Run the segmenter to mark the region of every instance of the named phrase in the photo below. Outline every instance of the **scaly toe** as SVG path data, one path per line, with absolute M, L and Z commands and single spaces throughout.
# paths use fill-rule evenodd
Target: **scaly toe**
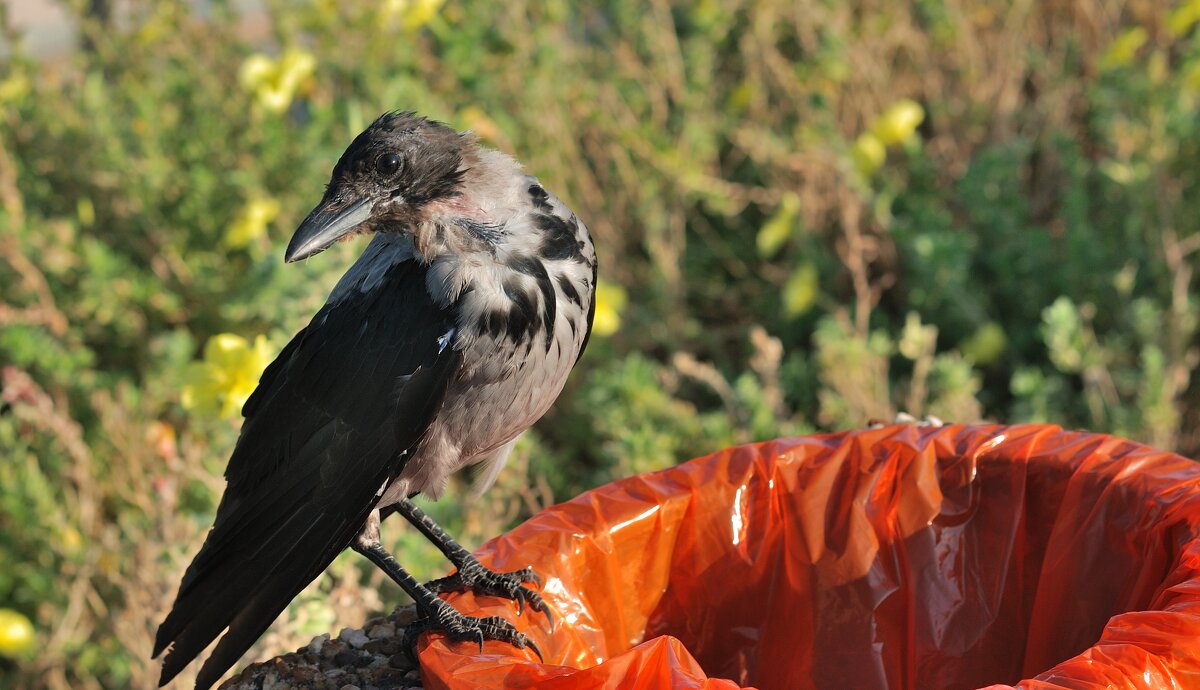
M 450 641 L 469 641 L 476 642 L 481 653 L 486 639 L 506 642 L 520 649 L 530 648 L 539 658 L 543 659 L 541 651 L 533 641 L 517 629 L 508 621 L 499 617 L 477 618 L 462 614 L 446 603 L 438 600 L 440 604 L 431 614 L 417 619 L 406 628 L 402 644 L 406 654 L 415 663 L 417 662 L 416 643 L 421 633 L 428 631 L 443 632 Z
M 542 579 L 530 568 L 507 572 L 497 572 L 476 563 L 469 563 L 454 574 L 434 580 L 425 585 L 434 592 L 445 592 L 469 590 L 476 594 L 503 597 L 517 602 L 519 615 L 523 614 L 526 606 L 550 616 L 549 609 L 542 597 L 536 590 L 523 586 L 524 583 L 535 583 L 539 589 L 542 585 Z

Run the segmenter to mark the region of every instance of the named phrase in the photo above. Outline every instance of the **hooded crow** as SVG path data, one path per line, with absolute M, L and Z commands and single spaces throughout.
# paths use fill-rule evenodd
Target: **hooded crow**
M 285 252 L 286 262 L 305 260 L 351 234 L 374 233 L 369 246 L 333 289 L 325 305 L 267 368 L 243 409 L 244 425 L 225 473 L 227 485 L 209 535 L 184 576 L 172 609 L 158 630 L 153 656 L 166 652 L 160 684 L 168 682 L 220 635 L 220 640 L 198 673 L 197 688 L 209 688 L 242 656 L 293 599 L 348 546 L 369 558 L 415 599 L 419 620 L 409 628 L 410 645 L 421 630 L 436 629 L 456 640 L 501 640 L 524 648 L 533 644 L 506 620 L 464 617 L 435 594 L 455 588 L 508 597 L 550 615 L 539 594 L 523 583 L 541 583 L 530 570 L 499 574 L 481 565 L 408 499 L 418 494 L 440 497 L 451 474 L 476 465 L 490 484 L 520 435 L 549 409 L 588 342 L 595 306 L 596 254 L 587 229 L 565 205 L 507 155 L 481 146 L 474 137 L 409 112 L 384 114 L 356 137 L 337 163 L 322 200 L 301 223 Z M 422 586 L 379 543 L 380 520 L 398 511 L 437 546 L 457 568 L 455 574 Z

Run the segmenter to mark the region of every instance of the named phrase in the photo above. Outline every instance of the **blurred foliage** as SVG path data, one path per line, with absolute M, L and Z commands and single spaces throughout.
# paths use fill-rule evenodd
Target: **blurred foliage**
M 541 507 L 618 476 L 657 468 L 734 443 L 889 419 L 899 410 L 956 420 L 1046 421 L 1112 432 L 1193 455 L 1200 453 L 1196 276 L 1200 245 L 1200 2 L 1099 1 L 1018 4 L 931 0 L 895 4 L 719 0 L 586 3 L 458 0 L 267 1 L 265 12 L 243 18 L 225 3 L 128 1 L 111 20 L 87 15 L 94 3 L 71 1 L 83 49 L 34 59 L 3 21 L 9 51 L 0 64 L 0 387 L 0 606 L 32 621 L 38 638 L 33 656 L 0 659 L 0 687 L 154 688 L 151 637 L 209 523 L 237 428 L 234 412 L 258 369 L 310 317 L 362 244 L 344 244 L 313 261 L 285 267 L 279 258 L 291 230 L 318 199 L 333 163 L 350 139 L 384 109 L 414 109 L 466 129 L 523 160 L 579 213 L 597 237 L 603 280 L 597 336 L 552 413 L 521 441 L 498 486 L 478 501 L 445 500 L 429 509 L 472 546 Z M 343 556 L 282 617 L 258 648 L 276 654 L 398 601 L 398 591 L 351 556 Z M 427 578 L 449 567 L 414 531 L 384 527 L 407 563 Z

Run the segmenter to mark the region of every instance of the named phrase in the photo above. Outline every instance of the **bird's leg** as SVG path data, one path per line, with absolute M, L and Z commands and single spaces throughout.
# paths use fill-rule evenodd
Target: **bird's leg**
M 522 614 L 527 603 L 530 608 L 544 613 L 548 618 L 551 630 L 554 623 L 552 614 L 539 593 L 521 585 L 528 582 L 541 586 L 541 580 L 531 568 L 508 572 L 496 572 L 482 565 L 474 556 L 458 543 L 428 515 L 410 500 L 404 498 L 394 508 L 436 545 L 457 568 L 455 574 L 426 583 L 426 587 L 435 592 L 460 591 L 468 589 L 477 594 L 497 596 L 515 600 L 518 604 L 518 615 Z
M 504 641 L 521 649 L 528 647 L 541 659 L 542 655 L 536 644 L 507 621 L 499 617 L 479 618 L 463 615 L 408 573 L 382 545 L 379 538 L 380 513 L 376 510 L 371 513 L 363 530 L 352 545 L 353 549 L 364 556 L 391 578 L 414 600 L 419 617 L 406 627 L 403 645 L 407 655 L 416 663 L 415 644 L 420 633 L 431 630 L 443 632 L 449 639 L 456 641 L 477 641 L 482 653 L 484 640 Z

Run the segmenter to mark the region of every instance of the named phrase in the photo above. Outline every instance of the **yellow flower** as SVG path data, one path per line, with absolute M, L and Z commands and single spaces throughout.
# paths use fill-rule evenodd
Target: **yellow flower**
M 239 70 L 239 82 L 244 89 L 253 93 L 261 107 L 271 113 L 281 113 L 289 107 L 296 93 L 306 80 L 310 78 L 315 71 L 316 59 L 311 53 L 299 49 L 289 48 L 276 61 L 262 54 L 253 54 L 245 60 Z
M 902 143 L 914 134 L 917 128 L 924 119 L 925 115 L 923 108 L 917 103 L 910 99 L 902 99 L 891 106 L 878 117 L 872 127 L 872 131 L 879 141 L 886 146 L 890 146 Z
M 0 656 L 12 658 L 24 656 L 32 652 L 36 643 L 35 632 L 32 624 L 28 618 L 19 612 L 9 609 L 0 609 Z
M 263 335 L 256 336 L 253 346 L 240 336 L 228 332 L 211 337 L 205 345 L 203 360 L 190 369 L 182 392 L 181 403 L 187 409 L 224 418 L 231 418 L 237 415 L 256 387 L 262 372 L 272 359 L 273 351 Z
M 1200 21 L 1200 0 L 1187 0 L 1181 4 L 1169 14 L 1166 22 L 1169 32 L 1175 37 L 1183 37 L 1197 21 Z
M 380 9 L 384 21 L 389 23 L 398 20 L 405 31 L 414 32 L 430 23 L 436 16 L 438 11 L 444 3 L 444 0 L 385 0 Z
M 252 199 L 243 205 L 237 216 L 228 227 L 223 238 L 223 244 L 229 249 L 239 249 L 247 246 L 265 234 L 269 223 L 277 217 L 281 209 L 280 203 L 276 199 L 259 197 Z
M 620 328 L 620 314 L 626 304 L 627 298 L 626 292 L 621 286 L 599 281 L 596 287 L 596 304 L 592 331 L 596 336 L 605 337 L 611 335 Z
M 247 91 L 254 91 L 261 85 L 272 79 L 276 71 L 275 61 L 262 53 L 256 53 L 245 59 L 239 69 L 238 80 L 240 85 Z
M 1127 30 L 1117 37 L 1101 57 L 1099 61 L 1099 66 L 1102 71 L 1110 71 L 1126 65 L 1133 61 L 1139 49 L 1145 44 L 1149 37 L 1146 29 L 1139 26 Z
M 857 171 L 864 177 L 868 177 L 878 169 L 886 160 L 886 149 L 884 145 L 876 135 L 868 132 L 862 134 L 856 139 L 851 151 L 851 156 Z
M 64 526 L 58 538 L 60 545 L 66 553 L 71 554 L 77 553 L 84 545 L 82 536 L 78 530 L 71 526 Z

